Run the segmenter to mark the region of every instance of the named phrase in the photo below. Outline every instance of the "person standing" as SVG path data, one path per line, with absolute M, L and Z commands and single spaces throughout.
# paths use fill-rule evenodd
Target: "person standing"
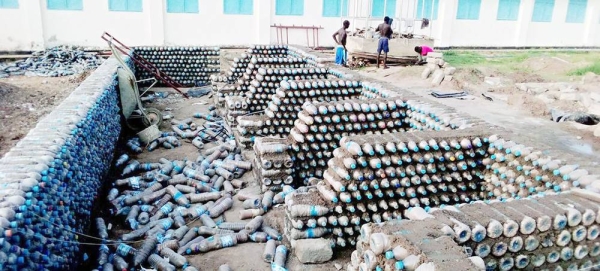
M 424 57 L 428 55 L 429 53 L 433 52 L 433 49 L 427 46 L 417 46 L 413 49 L 418 53 L 418 60 L 415 65 L 419 65 L 424 63 Z
M 387 60 L 387 55 L 389 51 L 389 40 L 391 37 L 393 32 L 390 23 L 391 23 L 390 18 L 386 16 L 383 23 L 379 25 L 376 29 L 380 35 L 380 40 L 379 38 L 377 53 L 378 53 L 377 60 L 377 68 L 379 68 L 380 62 L 380 57 L 382 52 L 384 53 L 383 66 L 384 70 L 388 68 L 387 64 L 386 66 Z
M 347 35 L 346 29 L 348 29 L 350 25 L 350 22 L 346 19 L 343 23 L 343 24 L 342 28 L 341 28 L 333 34 L 333 38 L 336 43 L 337 44 L 335 53 L 336 57 L 336 64 L 341 65 L 346 65 L 347 59 L 347 51 L 346 47 Z

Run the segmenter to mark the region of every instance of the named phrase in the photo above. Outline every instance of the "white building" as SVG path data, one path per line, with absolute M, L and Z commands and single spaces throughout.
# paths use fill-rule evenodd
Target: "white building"
M 106 47 L 100 36 L 105 30 L 129 45 L 236 45 L 277 43 L 278 35 L 273 25 L 320 26 L 318 41 L 321 46 L 333 46 L 331 35 L 340 27 L 344 19 L 351 20 L 352 28 L 379 24 L 385 14 L 395 19 L 396 30 L 406 30 L 407 24 L 414 21 L 414 33 L 432 36 L 437 47 L 600 47 L 600 0 L 0 0 L 0 51 L 26 51 L 66 44 L 94 47 Z M 290 29 L 288 35 L 290 44 L 307 45 L 307 39 L 314 44 L 312 31 Z M 422 17 L 431 19 L 428 28 L 420 29 Z

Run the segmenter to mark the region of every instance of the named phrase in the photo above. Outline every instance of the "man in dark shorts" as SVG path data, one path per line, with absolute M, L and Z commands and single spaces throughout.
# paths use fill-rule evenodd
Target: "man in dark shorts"
M 336 64 L 341 65 L 345 65 L 347 61 L 347 51 L 345 45 L 346 45 L 347 35 L 346 29 L 348 29 L 350 25 L 350 22 L 346 19 L 343 23 L 343 27 L 333 34 L 333 38 L 337 44 L 335 53 L 336 57 Z
M 377 68 L 379 68 L 380 61 L 380 57 L 382 50 L 384 53 L 383 68 L 386 69 L 388 68 L 386 64 L 387 60 L 387 54 L 389 51 L 389 40 L 391 37 L 393 31 L 392 31 L 390 23 L 390 19 L 387 15 L 384 19 L 384 23 L 380 24 L 376 29 L 376 31 L 378 31 L 380 35 L 377 52 L 378 53 L 377 60 Z

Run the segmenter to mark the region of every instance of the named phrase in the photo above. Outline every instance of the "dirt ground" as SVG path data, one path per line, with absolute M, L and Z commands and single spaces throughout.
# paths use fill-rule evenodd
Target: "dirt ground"
M 64 77 L 37 77 L 15 76 L 0 79 L 0 158 L 11 149 L 29 130 L 33 128 L 42 117 L 49 113 L 67 97 L 78 85 L 82 81 L 88 76 L 89 72 L 79 75 Z
M 574 53 L 567 52 L 563 53 L 553 52 L 546 53 L 536 52 L 528 56 L 524 56 L 520 53 L 510 61 L 494 62 L 494 56 L 502 55 L 506 58 L 508 53 L 482 52 L 476 57 L 486 56 L 490 58 L 474 64 L 459 58 L 459 62 L 463 61 L 467 64 L 459 64 L 451 82 L 444 82 L 438 86 L 431 86 L 431 79 L 424 80 L 420 77 L 425 66 L 393 66 L 388 69 L 377 69 L 373 67 L 357 69 L 360 74 L 382 80 L 416 93 L 428 99 L 437 101 L 474 116 L 479 117 L 503 127 L 521 129 L 515 122 L 523 122 L 523 134 L 527 133 L 531 126 L 547 128 L 549 134 L 562 131 L 576 139 L 567 145 L 582 145 L 578 149 L 583 150 L 587 153 L 593 153 L 599 157 L 600 141 L 593 135 L 594 129 L 598 129 L 598 125 L 588 126 L 572 122 L 560 123 L 551 122 L 550 109 L 557 109 L 571 112 L 576 111 L 587 111 L 581 103 L 573 101 L 553 100 L 544 100 L 537 96 L 526 93 L 516 87 L 514 83 L 521 83 L 564 82 L 576 86 L 578 93 L 587 92 L 594 92 L 600 94 L 598 76 L 593 74 L 581 75 L 572 75 L 571 72 L 586 66 L 600 58 L 600 53 L 594 53 L 586 54 L 578 52 Z M 446 91 L 466 91 L 470 94 L 465 100 L 455 99 L 437 99 L 428 94 L 435 90 Z M 503 83 L 499 85 L 491 85 L 485 81 L 490 78 L 497 78 Z M 482 94 L 493 98 L 492 102 L 485 99 Z
M 516 141 L 526 144 L 531 141 L 540 141 L 555 150 L 592 161 L 600 162 L 600 141 L 589 134 L 589 127 L 583 127 L 569 123 L 555 123 L 547 119 L 547 108 L 512 87 L 491 87 L 484 82 L 486 77 L 502 77 L 514 82 L 546 82 L 554 78 L 573 82 L 583 80 L 580 76 L 565 77 L 565 73 L 586 63 L 573 61 L 568 65 L 563 62 L 568 60 L 558 57 L 536 56 L 521 60 L 522 67 L 511 72 L 510 68 L 495 65 L 476 67 L 466 65 L 458 69 L 455 82 L 446 82 L 438 87 L 432 87 L 429 80 L 423 80 L 419 77 L 424 67 L 392 67 L 386 70 L 378 70 L 372 67 L 360 69 L 361 74 L 386 81 L 422 96 L 424 101 L 433 100 L 452 107 L 461 112 L 482 118 L 492 125 L 513 129 Z M 85 76 L 69 78 L 12 77 L 0 80 L 0 156 L 6 152 L 36 124 L 39 119 L 49 112 L 71 92 Z M 268 264 L 260 259 L 265 245 L 250 242 L 228 248 L 188 257 L 191 264 L 204 270 L 217 270 L 221 264 L 229 264 L 232 269 L 248 271 L 270 269 Z M 158 108 L 178 119 L 190 118 L 196 112 L 208 113 L 208 107 L 214 104 L 212 97 L 194 98 L 185 100 L 176 94 L 172 94 L 167 98 L 157 100 L 147 106 Z M 182 146 L 171 150 L 160 148 L 152 152 L 146 152 L 134 157 L 141 162 L 155 162 L 162 158 L 195 160 L 199 153 L 198 149 L 185 139 Z M 302 265 L 293 254 L 289 255 L 287 264 L 288 270 L 318 271 L 336 271 L 336 263 L 344 267 L 350 260 L 351 249 L 336 252 L 332 261 L 324 264 Z M 465 100 L 451 99 L 435 99 L 429 94 L 433 90 L 468 90 L 472 96 Z M 259 194 L 260 189 L 252 173 L 247 173 L 241 178 L 246 184 L 244 192 Z M 225 213 L 225 220 L 229 222 L 240 221 L 239 212 L 242 208 L 240 200 L 235 199 L 233 208 Z M 282 206 L 277 206 L 265 216 L 268 221 L 282 216 Z M 168 119 L 160 128 L 164 131 L 170 131 L 170 121 Z M 489 101 L 481 97 L 482 92 L 494 97 L 494 101 Z M 594 88 L 593 83 L 583 83 L 584 88 Z M 572 108 L 576 105 L 563 104 L 564 108 Z M 200 126 L 203 121 L 195 120 Z M 243 155 L 252 156 L 249 151 Z M 200 222 L 195 222 L 192 226 L 196 226 Z
M 201 254 L 187 256 L 190 264 L 204 270 L 217 270 L 221 264 L 228 264 L 233 270 L 260 271 L 270 269 L 270 265 L 262 260 L 262 254 L 266 244 L 249 242 L 232 247 Z M 179 120 L 192 117 L 194 113 L 209 113 L 208 106 L 215 104 L 212 95 L 196 98 L 185 99 L 174 93 L 165 99 L 159 99 L 152 103 L 148 103 L 146 107 L 153 107 L 163 110 L 163 114 L 169 114 Z M 140 154 L 131 157 L 142 162 L 156 162 L 161 158 L 172 160 L 179 160 L 184 159 L 195 160 L 202 151 L 193 146 L 190 141 L 182 140 L 182 146 L 172 149 L 159 148 L 151 152 L 145 151 Z M 324 264 L 302 265 L 294 255 L 289 255 L 287 264 L 288 270 L 323 271 L 337 271 L 335 263 L 345 266 L 350 260 L 350 251 L 343 251 L 336 254 L 333 260 Z M 252 172 L 248 172 L 240 178 L 246 185 L 241 191 L 245 194 L 260 194 L 260 187 Z M 243 210 L 242 203 L 234 197 L 234 204 L 232 208 L 225 212 L 225 221 L 229 222 L 250 221 L 248 220 L 240 220 L 238 211 Z M 266 221 L 279 221 L 283 216 L 283 206 L 277 206 L 265 215 Z M 162 131 L 170 131 L 170 120 L 165 120 L 160 127 Z M 283 223 L 274 223 L 270 226 L 276 227 L 280 232 L 284 231 L 281 227 Z M 250 151 L 246 151 L 242 154 L 249 160 L 254 154 Z M 205 121 L 198 119 L 194 119 L 194 123 L 201 126 Z M 188 226 L 201 226 L 201 222 L 197 221 Z M 168 88 L 160 88 L 156 91 L 166 91 L 172 93 Z M 215 145 L 211 143 L 206 145 L 203 149 L 207 149 Z

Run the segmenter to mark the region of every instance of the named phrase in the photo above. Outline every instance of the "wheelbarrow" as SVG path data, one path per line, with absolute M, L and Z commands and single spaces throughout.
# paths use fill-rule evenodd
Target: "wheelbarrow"
M 117 74 L 119 86 L 120 99 L 122 108 L 121 112 L 125 119 L 126 124 L 132 131 L 136 132 L 150 128 L 155 125 L 156 131 L 161 124 L 163 120 L 161 111 L 155 108 L 144 108 L 141 99 L 142 96 L 157 83 L 157 79 L 153 78 L 141 80 L 137 81 L 133 72 L 125 62 L 118 51 L 115 48 L 111 41 L 108 42 L 113 56 L 120 64 L 117 70 Z M 140 93 L 138 86 L 138 82 L 145 82 L 147 81 L 153 81 L 151 85 L 147 89 Z

